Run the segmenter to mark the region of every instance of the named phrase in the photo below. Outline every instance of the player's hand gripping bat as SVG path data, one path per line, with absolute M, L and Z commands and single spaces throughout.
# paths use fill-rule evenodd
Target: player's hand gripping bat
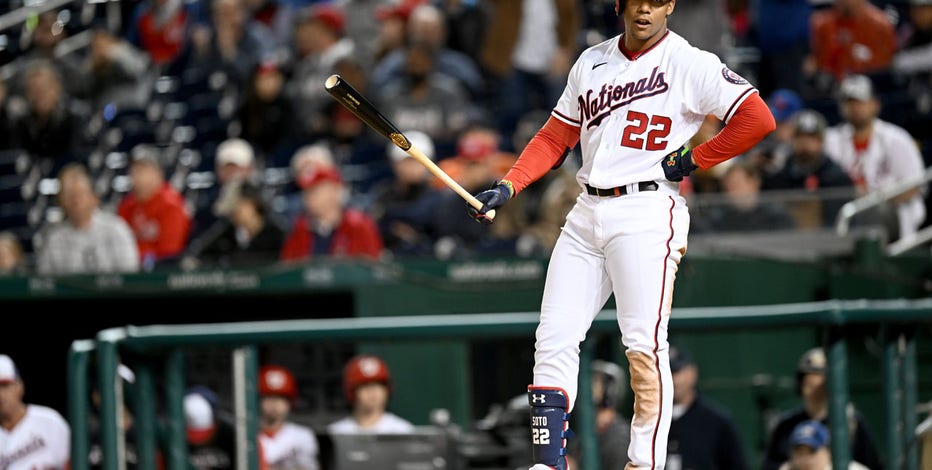
M 483 204 L 452 178 L 419 149 L 387 118 L 366 98 L 357 90 L 339 75 L 333 74 L 325 82 L 325 88 L 330 95 L 362 121 L 385 137 L 420 163 L 463 198 L 466 202 L 476 209 L 481 211 Z M 494 219 L 495 211 L 493 208 L 484 214 L 490 219 Z

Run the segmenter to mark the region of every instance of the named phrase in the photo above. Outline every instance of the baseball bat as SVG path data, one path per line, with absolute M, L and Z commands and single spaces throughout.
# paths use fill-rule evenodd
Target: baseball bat
M 338 74 L 333 74 L 325 82 L 325 88 L 329 94 L 357 117 L 427 168 L 434 175 L 463 198 L 468 203 L 477 210 L 481 210 L 483 203 L 477 199 L 451 177 L 418 148 L 386 117 L 362 94 Z M 492 220 L 495 216 L 495 209 L 487 211 L 485 215 Z

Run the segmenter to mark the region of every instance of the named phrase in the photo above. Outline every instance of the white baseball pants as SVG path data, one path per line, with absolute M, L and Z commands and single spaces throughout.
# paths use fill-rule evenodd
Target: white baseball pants
M 628 469 L 664 469 L 672 406 L 672 380 L 669 365 L 667 330 L 672 301 L 673 286 L 678 264 L 686 250 L 690 216 L 685 201 L 678 193 L 678 183 L 661 182 L 658 190 L 605 198 L 582 193 L 567 218 L 550 260 L 543 294 L 540 322 L 536 332 L 533 385 L 564 388 L 569 395 L 571 411 L 577 395 L 580 345 L 593 321 L 613 292 L 617 309 L 617 319 L 629 364 L 631 384 L 635 396 Z

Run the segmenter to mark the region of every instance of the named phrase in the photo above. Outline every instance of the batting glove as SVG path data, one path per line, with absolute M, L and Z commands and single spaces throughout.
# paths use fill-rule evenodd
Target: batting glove
M 693 161 L 691 154 L 691 150 L 687 144 L 672 152 L 663 159 L 661 164 L 666 178 L 671 181 L 678 182 L 698 168 L 698 167 Z
M 494 219 L 490 218 L 485 215 L 488 211 L 502 207 L 514 194 L 512 183 L 506 180 L 502 180 L 491 189 L 482 192 L 476 195 L 476 199 L 483 203 L 482 208 L 478 210 L 467 203 L 467 210 L 470 216 L 476 221 L 486 225 L 492 224 Z

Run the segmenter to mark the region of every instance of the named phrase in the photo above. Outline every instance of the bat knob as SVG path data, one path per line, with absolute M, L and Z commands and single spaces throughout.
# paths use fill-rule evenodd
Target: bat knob
M 485 213 L 485 216 L 490 219 L 494 219 L 496 214 L 496 213 L 495 209 L 491 209 Z
M 327 78 L 325 82 L 325 88 L 328 90 L 332 89 L 339 83 L 341 79 L 340 75 L 336 74 L 334 74 Z

